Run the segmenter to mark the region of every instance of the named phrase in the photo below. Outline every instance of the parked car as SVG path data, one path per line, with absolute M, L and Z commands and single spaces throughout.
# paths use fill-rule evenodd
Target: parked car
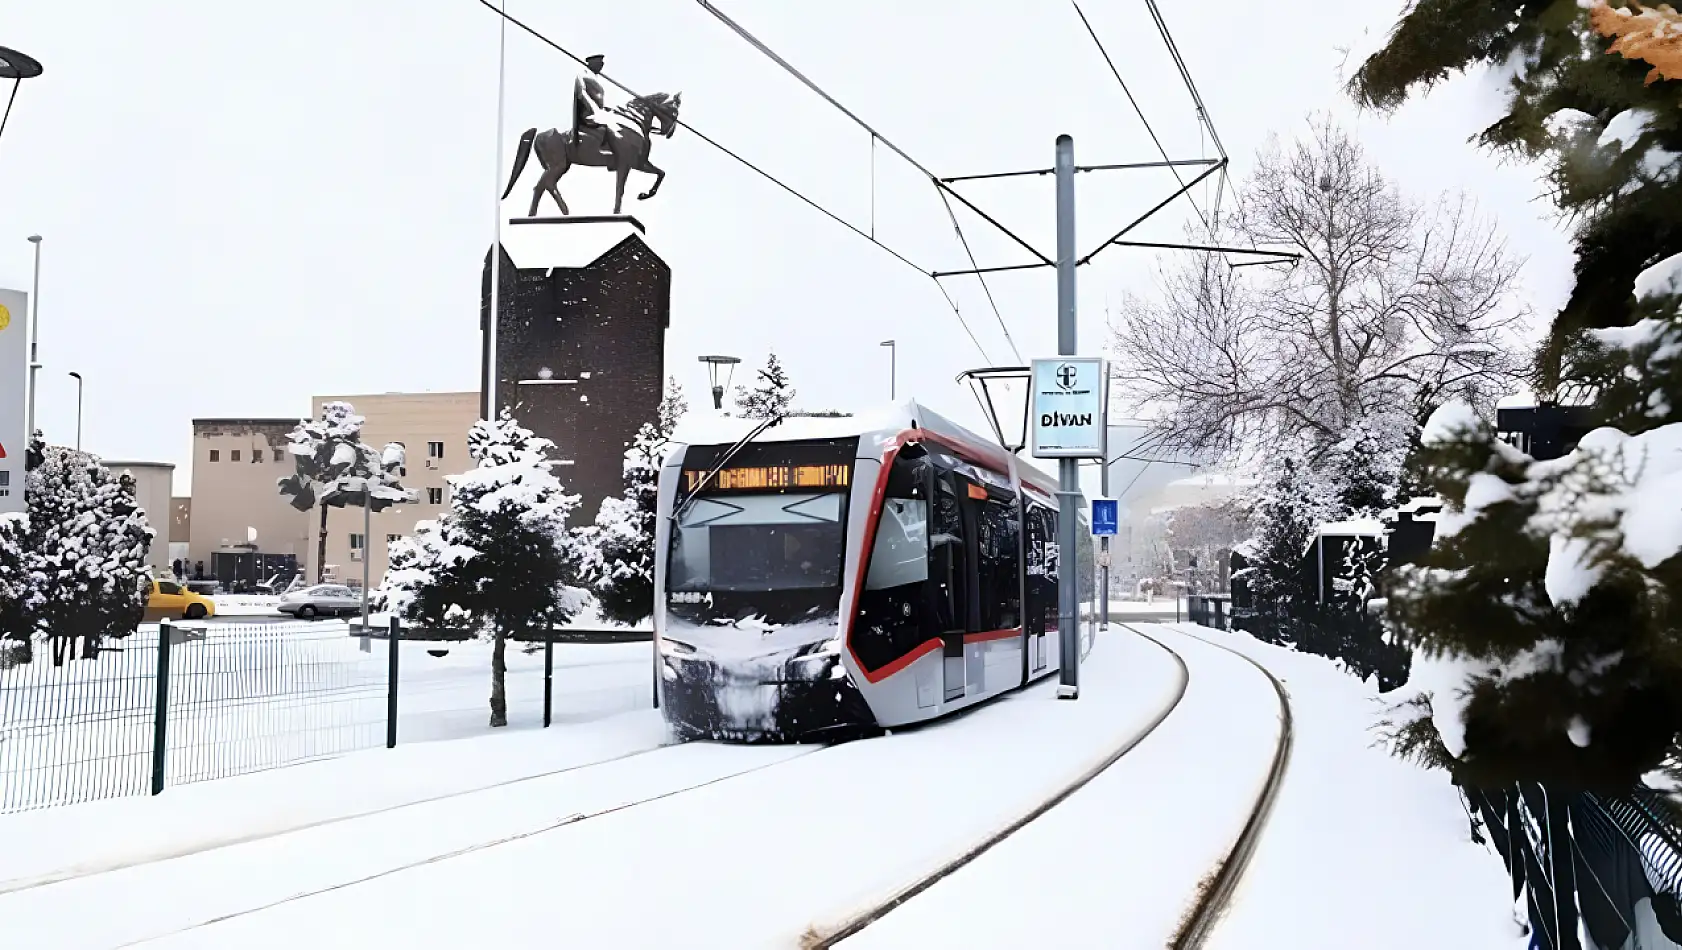
M 358 614 L 361 608 L 361 600 L 357 593 L 346 586 L 331 584 L 320 584 L 287 593 L 280 598 L 277 611 L 303 619 L 311 619 L 317 616 L 337 616 Z
M 193 620 L 204 619 L 215 615 L 215 605 L 213 599 L 188 589 L 176 581 L 159 579 L 151 582 L 143 620 L 151 622 L 167 619 L 182 619 Z

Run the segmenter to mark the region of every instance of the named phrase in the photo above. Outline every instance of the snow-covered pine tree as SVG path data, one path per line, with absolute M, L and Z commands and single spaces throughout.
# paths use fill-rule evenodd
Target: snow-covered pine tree
M 469 435 L 469 453 L 478 467 L 450 478 L 450 507 L 439 521 L 419 524 L 413 537 L 393 543 L 391 565 L 375 598 L 382 608 L 413 622 L 430 626 L 464 625 L 493 641 L 490 705 L 490 726 L 507 726 L 506 643 L 509 636 L 521 632 L 544 633 L 573 616 L 584 594 L 573 586 L 577 575 L 565 524 L 579 497 L 567 494 L 551 472 L 550 443 L 518 425 L 505 411 L 500 420 L 476 422 Z
M 773 350 L 768 356 L 766 365 L 757 372 L 758 383 L 752 388 L 737 386 L 736 401 L 739 418 L 768 419 L 788 413 L 796 393 L 782 364 Z
M 332 506 L 335 490 L 373 485 L 378 498 L 381 491 L 393 499 L 404 493 L 398 481 L 405 460 L 403 446 L 392 443 L 379 453 L 361 441 L 364 420 L 349 403 L 336 401 L 323 405 L 321 419 L 301 422 L 288 436 L 288 451 L 294 462 L 294 474 L 277 479 L 277 489 L 299 512 L 319 508 L 319 527 L 315 565 L 317 583 L 324 578 L 328 529 L 328 510 Z
M 623 496 L 603 498 L 594 523 L 575 532 L 574 545 L 578 555 L 580 579 L 595 597 L 602 617 L 611 622 L 632 625 L 652 615 L 654 599 L 653 570 L 658 475 L 677 425 L 688 408 L 680 385 L 672 378 L 656 419 L 641 428 L 624 456 L 624 489 Z
M 1283 619 L 1303 610 L 1316 599 L 1311 576 L 1305 571 L 1303 559 L 1318 524 L 1325 520 L 1328 506 L 1323 487 L 1316 484 L 1300 460 L 1287 454 L 1272 461 L 1251 506 L 1251 520 L 1258 532 L 1246 547 L 1249 563 L 1244 574 L 1263 628 L 1255 632 L 1278 643 L 1284 640 Z
M 38 583 L 36 607 L 31 611 L 34 634 L 52 639 L 57 664 L 77 638 L 82 640 L 84 656 L 92 657 L 105 637 L 124 637 L 132 634 L 144 615 L 148 552 L 155 534 L 137 503 L 133 476 L 110 474 L 92 455 L 59 446 L 42 446 L 40 463 L 27 477 L 29 524 L 27 555 Z
M 1385 49 L 1366 61 L 1351 86 L 1358 99 L 1388 109 L 1457 70 L 1483 63 L 1505 71 L 1510 85 L 1508 113 L 1483 133 L 1483 143 L 1547 162 L 1553 202 L 1571 217 L 1577 254 L 1575 287 L 1538 356 L 1539 393 L 1591 395 L 1599 428 L 1567 458 L 1538 462 L 1503 443 L 1467 407 L 1450 403 L 1431 417 L 1419 456 L 1425 481 L 1448 502 L 1430 558 L 1392 578 L 1388 616 L 1398 634 L 1418 648 L 1409 697 L 1397 709 L 1396 750 L 1451 769 L 1461 781 L 1484 786 L 1529 779 L 1560 787 L 1624 793 L 1673 748 L 1682 725 L 1682 528 L 1674 499 L 1682 489 L 1682 403 L 1677 397 L 1682 343 L 1675 293 L 1682 285 L 1682 116 L 1674 106 L 1682 82 L 1643 57 L 1651 45 L 1626 43 L 1633 17 L 1606 2 L 1489 4 L 1464 0 L 1423 0 L 1411 7 Z
M 27 548 L 29 521 L 26 513 L 0 514 L 0 670 L 32 660 L 32 614 L 38 603 L 40 584 L 32 569 L 32 559 Z

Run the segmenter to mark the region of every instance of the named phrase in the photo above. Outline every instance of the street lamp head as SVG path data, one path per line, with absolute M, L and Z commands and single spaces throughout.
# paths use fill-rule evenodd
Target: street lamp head
M 37 234 L 33 234 L 26 239 L 33 244 L 39 244 L 43 239 L 41 235 Z
M 81 382 L 83 379 L 82 375 L 78 372 L 72 371 L 67 374 Z
M 886 347 L 893 347 L 897 344 L 895 340 L 887 340 L 882 342 L 878 345 Z

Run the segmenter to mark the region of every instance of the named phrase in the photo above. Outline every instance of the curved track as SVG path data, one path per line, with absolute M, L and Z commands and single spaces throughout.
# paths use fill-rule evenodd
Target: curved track
M 1131 736 L 1108 753 L 1093 766 L 1024 814 L 957 856 L 908 884 L 883 901 L 859 911 L 832 931 L 821 934 L 810 930 L 801 943 L 802 950 L 826 950 L 853 936 L 894 910 L 975 860 L 1059 804 L 1113 765 L 1159 727 L 1179 705 L 1189 684 L 1189 669 L 1180 655 L 1157 638 L 1128 629 L 1168 653 L 1177 665 L 1178 681 L 1173 698 L 1150 722 L 1145 729 Z
M 1181 677 L 1174 697 L 1145 729 L 1110 751 L 1099 763 L 1047 797 L 1041 803 L 968 850 L 903 887 L 883 901 L 858 911 L 832 932 L 809 931 L 800 946 L 805 950 L 835 947 L 956 872 L 1060 804 L 1107 770 L 1167 721 L 1180 704 L 1189 683 L 1189 669 L 1180 654 L 1157 637 L 1123 623 L 1119 627 L 1164 650 L 1176 661 Z M 1270 769 L 1248 818 L 1233 845 L 1199 887 L 1193 904 L 1177 928 L 1171 946 L 1174 950 L 1192 950 L 1202 945 L 1227 905 L 1260 838 L 1287 767 L 1292 743 L 1292 721 L 1287 692 L 1277 678 L 1249 656 L 1203 637 L 1177 630 L 1176 632 L 1242 658 L 1268 679 L 1279 699 L 1281 720 L 1279 740 Z
M 1253 658 L 1207 639 L 1181 630 L 1182 635 L 1195 638 L 1241 657 L 1268 679 L 1278 697 L 1281 720 L 1279 740 L 1273 761 L 1249 817 L 1229 852 L 1212 871 L 1180 926 L 1171 945 L 1172 950 L 1195 950 L 1203 945 L 1226 908 L 1245 870 L 1266 825 L 1286 773 L 1293 744 L 1293 718 L 1288 693 L 1281 681 Z

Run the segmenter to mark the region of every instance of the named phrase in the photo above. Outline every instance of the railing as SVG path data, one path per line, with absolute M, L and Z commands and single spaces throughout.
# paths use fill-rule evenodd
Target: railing
M 1645 790 L 1615 799 L 1560 792 L 1529 783 L 1504 789 L 1462 789 L 1473 821 L 1474 839 L 1489 843 L 1508 866 L 1514 901 L 1522 900 L 1532 930 L 1532 946 L 1552 950 L 1611 950 L 1673 950 L 1682 946 L 1682 842 L 1669 807 L 1657 793 Z
M 1203 595 L 1187 595 L 1187 617 L 1192 623 L 1223 630 L 1231 630 L 1230 597 Z

